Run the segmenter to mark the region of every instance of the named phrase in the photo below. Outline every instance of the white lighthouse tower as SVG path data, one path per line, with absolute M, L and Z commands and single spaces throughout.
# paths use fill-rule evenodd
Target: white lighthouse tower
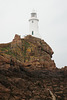
M 37 18 L 37 14 L 34 9 L 31 14 L 31 18 L 29 20 L 29 34 L 35 37 L 40 38 L 39 31 L 39 29 L 38 25 L 39 19 Z

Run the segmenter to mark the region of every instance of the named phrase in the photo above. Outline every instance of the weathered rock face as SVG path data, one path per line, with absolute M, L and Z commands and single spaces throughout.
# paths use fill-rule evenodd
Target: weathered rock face
M 24 38 L 24 39 L 29 42 L 35 45 L 37 45 L 38 48 L 44 51 L 50 55 L 52 57 L 53 52 L 49 45 L 43 40 L 42 40 L 38 38 L 33 37 L 30 35 L 29 35 Z
M 15 59 L 11 58 L 6 58 L 6 56 L 2 55 L 0 57 L 0 100 L 53 100 L 52 98 L 51 91 L 56 99 L 57 100 L 67 100 L 67 67 L 66 67 L 62 69 L 57 69 L 57 68 L 53 70 L 46 69 L 36 70 L 31 70 L 30 66 L 26 66 L 30 68 L 29 69 L 23 64 Z
M 20 36 L 16 34 L 11 44 L 11 48 L 16 48 L 18 45 L 21 49 L 22 45 L 22 42 Z
M 8 43 L 5 47 L 5 45 L 1 45 L 0 49 L 2 53 L 9 55 L 9 56 L 14 58 L 22 62 L 23 63 L 27 64 L 25 65 L 30 65 L 30 66 L 32 70 L 37 69 L 41 69 L 41 67 L 44 68 L 52 69 L 56 68 L 54 61 L 52 60 L 51 59 L 53 52 L 49 45 L 45 42 L 43 42 L 45 41 L 38 38 L 32 37 L 31 35 L 24 37 L 26 38 L 21 39 L 19 35 L 15 35 L 15 36 L 12 42 L 8 45 Z
M 53 60 L 51 60 L 53 52 L 51 48 L 45 41 L 38 38 L 32 37 L 30 34 L 28 37 L 27 35 L 24 39 L 28 44 L 29 42 L 28 46 L 29 45 L 26 51 L 26 58 L 29 58 L 25 61 L 29 60 L 28 61 L 27 63 L 31 65 L 32 63 L 32 69 L 40 69 L 42 67 L 43 68 L 44 67 L 45 68 L 52 69 L 56 68 L 55 64 Z M 30 67 L 31 67 L 31 66 L 30 65 Z M 35 67 L 34 68 L 34 66 L 35 66 Z
M 0 44 L 0 100 L 53 100 L 52 97 L 56 98 L 56 100 L 67 100 L 67 67 L 65 67 L 61 69 L 57 69 L 53 60 L 51 60 L 51 59 L 53 52 L 49 45 L 47 43 L 40 39 L 30 36 L 30 35 L 25 37 L 24 39 L 21 39 L 17 34 L 14 39 L 11 43 L 5 44 Z

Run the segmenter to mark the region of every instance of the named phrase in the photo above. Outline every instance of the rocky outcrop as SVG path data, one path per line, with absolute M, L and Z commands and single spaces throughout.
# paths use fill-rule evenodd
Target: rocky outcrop
M 26 37 L 21 39 L 19 35 L 16 34 L 13 40 L 9 45 L 7 44 L 3 45 L 3 48 L 1 45 L 0 49 L 1 47 L 0 51 L 1 50 L 0 52 L 6 54 L 11 57 L 13 57 L 18 60 L 21 61 L 21 62 L 27 64 L 25 65 L 30 65 L 30 66 L 32 70 L 36 69 L 34 70 L 44 68 L 52 69 L 56 68 L 56 66 L 54 62 L 51 58 L 52 58 L 53 52 L 51 48 L 45 41 L 38 38 L 33 37 L 30 35 L 26 36 Z M 6 48 L 5 46 L 6 45 Z
M 16 34 L 12 42 L 11 43 L 11 48 L 14 48 L 18 46 L 21 48 L 22 46 L 22 42 L 20 36 Z
M 33 45 L 37 45 L 39 49 L 43 50 L 44 51 L 50 55 L 52 57 L 53 52 L 54 53 L 51 48 L 45 41 L 38 38 L 33 37 L 30 35 L 29 35 L 24 38 L 24 39 L 29 42 L 35 44 Z
M 2 55 L 0 57 L 1 58 L 0 61 L 0 100 L 54 100 L 52 99 L 61 100 L 67 100 L 67 67 L 66 67 L 62 69 L 57 69 L 57 68 L 52 70 L 46 69 L 35 70 L 31 70 L 30 66 L 26 66 L 17 60 L 13 58 L 6 58 L 6 56 Z M 28 67 L 30 68 L 27 68 Z
M 52 57 L 53 52 L 50 46 L 44 41 L 40 39 L 30 36 L 30 35 L 25 37 L 21 39 L 20 36 L 16 35 L 15 36 L 14 40 L 10 43 L 4 44 L 0 44 L 0 100 L 54 100 L 52 99 L 61 100 L 67 100 L 67 66 L 61 69 L 56 68 L 56 66 L 53 60 L 51 59 Z

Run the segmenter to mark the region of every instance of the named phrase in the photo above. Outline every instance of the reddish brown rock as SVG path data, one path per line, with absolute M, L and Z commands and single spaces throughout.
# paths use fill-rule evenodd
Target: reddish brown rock
M 53 52 L 54 53 L 51 48 L 45 41 L 38 38 L 33 37 L 30 35 L 29 35 L 24 38 L 24 39 L 38 46 L 38 48 L 40 48 L 41 49 L 47 53 L 52 57 Z
M 0 98 L 2 100 L 2 99 L 6 100 L 10 99 L 9 100 L 13 99 L 18 100 L 18 99 L 23 100 L 21 99 L 30 100 L 38 100 L 36 99 L 43 100 L 52 100 L 52 97 L 49 92 L 48 89 L 51 91 L 56 98 L 57 100 L 61 99 L 62 100 L 66 100 L 67 98 L 67 94 L 66 96 L 67 90 L 66 92 L 67 88 L 67 67 L 66 67 L 62 69 L 57 69 L 49 70 L 49 68 L 43 69 L 41 66 L 39 71 L 35 66 L 35 64 L 32 68 L 32 64 L 31 66 L 27 66 L 27 67 L 21 63 L 17 61 L 15 60 L 17 59 L 12 59 L 9 63 L 10 67 L 8 67 L 6 60 L 3 60 L 4 64 L 4 68 L 1 68 L 3 66 L 3 62 L 1 66 L 0 64 Z M 34 70 L 30 70 L 34 67 L 36 69 Z M 28 67 L 30 68 L 27 68 Z
M 49 45 L 44 41 L 40 39 L 31 36 L 27 36 L 23 39 L 20 38 L 20 36 L 16 35 L 14 39 L 11 43 L 5 44 L 0 44 L 0 100 L 52 100 L 52 96 L 55 96 L 56 100 L 67 100 L 67 66 L 61 69 L 56 68 L 56 66 L 53 60 L 51 59 L 53 52 Z M 52 93 L 52 95 L 50 94 Z
M 16 34 L 11 44 L 11 48 L 13 48 L 19 46 L 21 49 L 22 45 L 22 44 L 20 36 Z

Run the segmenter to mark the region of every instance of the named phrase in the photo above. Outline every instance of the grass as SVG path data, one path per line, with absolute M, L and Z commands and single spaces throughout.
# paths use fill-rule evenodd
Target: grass
M 25 57 L 26 55 L 26 51 L 29 46 L 30 48 L 30 44 L 24 40 L 22 40 L 22 47 L 24 47 L 24 48 L 23 52 L 22 52 Z
M 26 61 L 27 57 L 27 50 L 30 46 L 30 43 L 24 40 L 22 40 L 22 54 L 24 58 L 24 61 Z
M 10 49 L 10 47 L 2 47 L 4 48 L 0 48 L 1 51 L 5 51 Z

